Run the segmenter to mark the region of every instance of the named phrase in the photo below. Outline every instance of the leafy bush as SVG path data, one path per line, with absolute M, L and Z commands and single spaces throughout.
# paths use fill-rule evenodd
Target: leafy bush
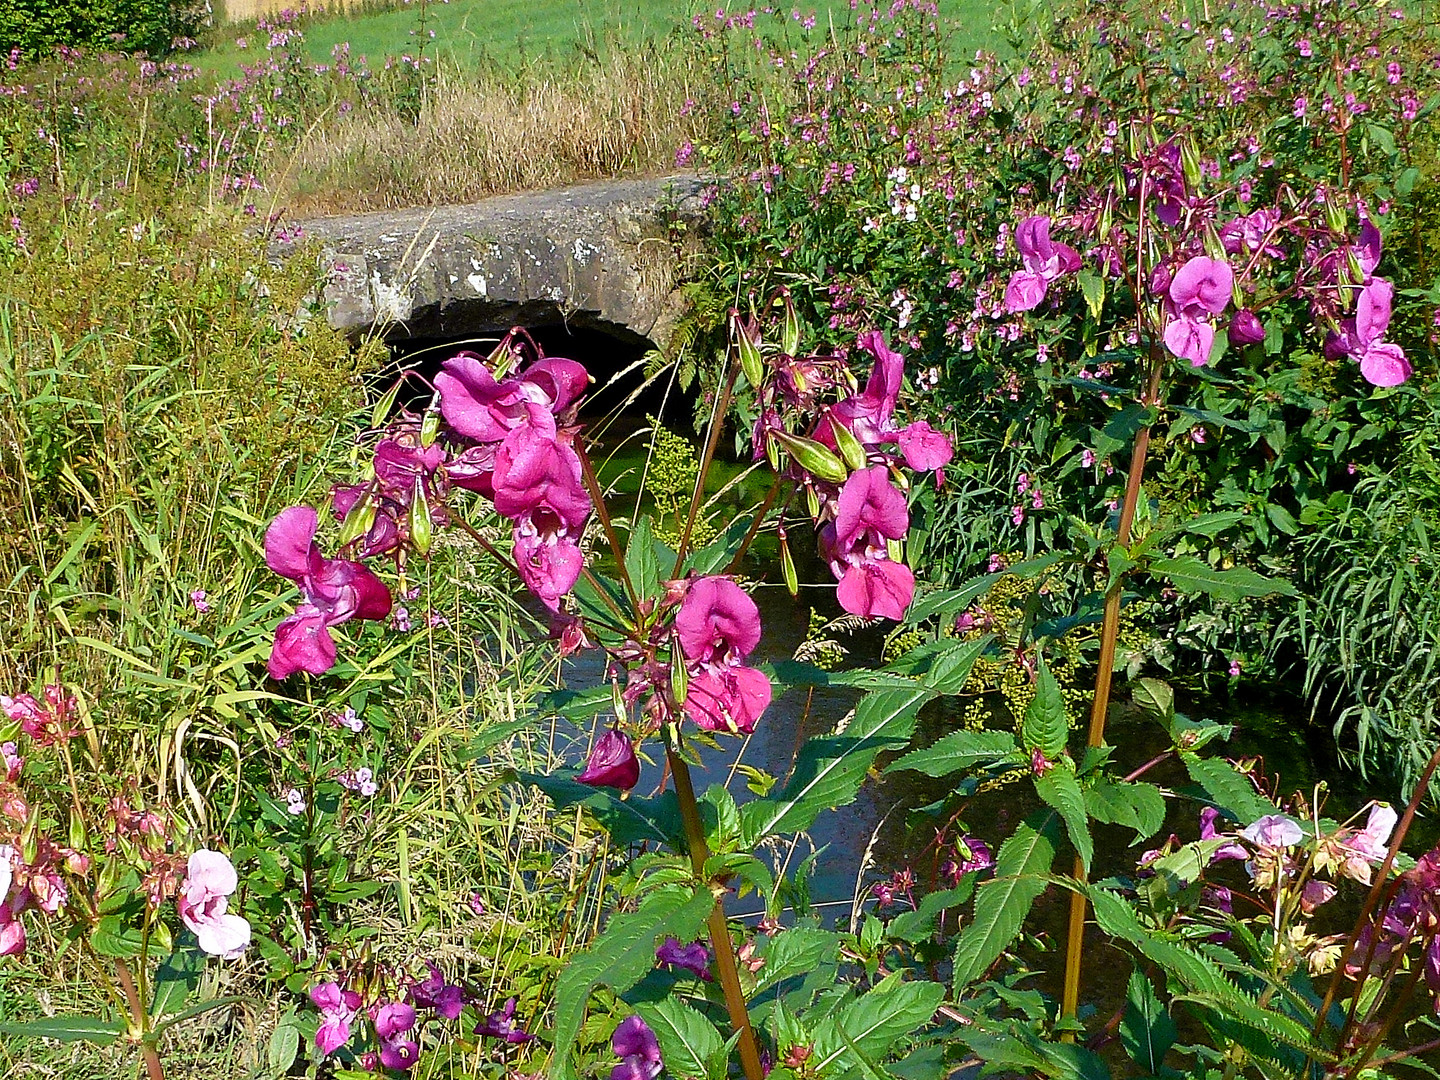
M 170 51 L 174 40 L 193 33 L 199 21 L 200 6 L 190 0 L 10 0 L 0 12 L 0 51 L 16 50 L 30 56 L 45 54 L 56 48 L 142 52 L 158 57 Z

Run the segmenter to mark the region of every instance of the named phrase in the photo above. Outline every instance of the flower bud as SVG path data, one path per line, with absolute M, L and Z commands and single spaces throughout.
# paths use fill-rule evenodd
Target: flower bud
M 731 309 L 731 325 L 735 338 L 740 364 L 747 380 L 755 390 L 759 390 L 763 381 L 763 365 L 760 346 L 759 329 L 753 320 L 742 320 L 738 311 Z
M 417 553 L 423 556 L 427 555 L 433 542 L 433 524 L 422 478 L 417 477 L 414 484 L 414 492 L 409 512 L 409 536 L 411 545 Z
M 425 448 L 432 446 L 438 437 L 441 415 L 439 409 L 433 407 L 427 410 L 422 421 L 420 433 L 420 445 Z
M 1247 309 L 1241 309 L 1233 316 L 1228 331 L 1228 338 L 1233 345 L 1241 346 L 1262 343 L 1266 336 L 1266 329 L 1254 312 Z
M 631 740 L 617 729 L 612 728 L 598 739 L 582 772 L 578 778 L 580 782 L 594 786 L 605 786 L 627 791 L 637 783 L 640 775 L 640 767 Z
M 800 323 L 789 289 L 783 287 L 780 291 L 784 309 L 784 316 L 782 336 L 782 350 L 786 355 L 793 356 L 798 354 L 801 332 Z
M 1180 150 L 1182 170 L 1187 184 L 1191 190 L 1198 189 L 1203 179 L 1201 165 L 1198 153 L 1192 141 L 1188 138 L 1180 140 Z

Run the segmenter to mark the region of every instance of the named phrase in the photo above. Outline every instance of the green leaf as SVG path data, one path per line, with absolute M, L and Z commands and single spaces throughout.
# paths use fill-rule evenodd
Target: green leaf
M 945 990 L 941 984 L 929 982 L 899 982 L 898 975 L 889 977 L 858 999 L 853 1001 L 816 1027 L 814 1045 L 816 1052 L 814 1072 L 823 1076 L 826 1069 L 855 1049 L 868 1056 L 887 1056 L 894 1052 L 897 1043 L 929 1023 L 944 1000 Z
M 145 944 L 144 938 L 139 928 L 132 925 L 125 916 L 121 915 L 104 916 L 99 920 L 91 934 L 90 945 L 99 955 L 118 958 L 131 958 L 139 956 Z
M 690 570 L 701 576 L 717 573 L 730 565 L 749 532 L 754 515 L 742 515 L 736 517 L 721 535 L 710 543 L 688 555 L 685 560 L 683 569 Z
M 272 1075 L 277 1076 L 287 1075 L 299 1052 L 301 1033 L 292 1016 L 287 1016 L 273 1032 L 268 1044 L 267 1055 L 267 1062 Z
M 754 800 L 740 809 L 747 847 L 776 832 L 795 832 L 808 828 L 822 810 L 843 806 L 853 801 L 876 755 L 882 750 L 903 749 L 912 735 L 918 710 L 932 695 L 931 691 L 911 684 L 909 688 L 874 691 L 862 698 L 842 733 L 809 739 L 799 753 L 790 779 L 778 796 Z
M 1085 797 L 1080 788 L 1072 764 L 1067 760 L 1062 760 L 1035 779 L 1036 791 L 1043 801 L 1057 811 L 1063 819 L 1072 844 L 1088 872 L 1094 854 L 1093 841 L 1089 832 Z
M 1132 1060 L 1152 1075 L 1161 1072 L 1164 1057 L 1177 1036 L 1176 1027 L 1150 981 L 1138 967 L 1133 972 L 1128 984 L 1125 1010 L 1119 1029 L 1122 1042 Z
M 1214 568 L 1192 555 L 1178 558 L 1163 558 L 1150 560 L 1148 570 L 1154 576 L 1167 579 L 1179 590 L 1188 594 L 1203 593 L 1226 600 L 1277 595 L 1296 597 L 1300 593 L 1288 582 L 1268 578 L 1246 567 L 1236 567 L 1224 570 Z
M 892 919 L 886 928 L 886 936 L 890 939 L 914 944 L 926 939 L 935 933 L 941 913 L 968 900 L 974 890 L 973 880 L 960 887 L 933 892 L 924 896 L 916 909 L 899 914 Z
M 604 931 L 583 953 L 573 955 L 561 971 L 557 985 L 553 1053 L 563 1069 L 568 1069 L 568 1055 L 581 1026 L 589 997 L 598 986 L 604 985 L 619 995 L 634 986 L 655 964 L 656 943 L 668 935 L 685 942 L 696 938 L 716 902 L 707 887 L 695 890 L 667 889 L 650 894 L 634 913 L 618 913 L 611 916 Z
M 1044 811 L 1027 818 L 1001 846 L 996 858 L 995 878 L 978 886 L 973 916 L 959 937 L 952 971 L 957 994 L 981 976 L 1017 936 L 1034 901 L 1046 889 L 1046 878 L 1054 862 L 1059 818 L 1054 812 Z
M 673 997 L 666 997 L 655 1003 L 636 1004 L 636 1011 L 655 1033 L 667 1073 L 676 1080 L 705 1080 L 709 1074 L 709 1062 L 723 1047 L 724 1041 L 712 1023 L 694 1009 Z
M 1081 290 L 1092 318 L 1098 319 L 1104 303 L 1105 293 L 1105 279 L 1098 274 L 1088 270 L 1083 270 L 1077 276 Z
M 150 1016 L 158 1018 L 182 1009 L 187 998 L 198 986 L 205 963 L 205 956 L 197 947 L 176 950 L 159 965 L 152 979 L 153 991 Z
M 931 660 L 929 668 L 922 679 L 922 684 L 938 695 L 956 695 L 963 691 L 976 660 L 989 646 L 992 639 L 990 634 L 976 640 L 962 643 L 949 638 L 944 642 L 947 647 L 938 652 Z
M 615 844 L 624 845 L 645 841 L 664 844 L 677 851 L 685 849 L 679 829 L 678 803 L 673 792 L 668 791 L 653 799 L 639 797 L 619 798 L 611 789 L 583 784 L 569 777 L 526 772 L 517 774 L 519 781 L 534 785 L 547 795 L 559 810 L 578 805 L 584 806 L 606 830 Z
M 1251 823 L 1266 815 L 1278 812 L 1274 804 L 1259 794 L 1252 782 L 1227 761 L 1217 758 L 1201 758 L 1191 753 L 1182 753 L 1181 757 L 1191 778 L 1204 792 L 1214 804 L 1234 820 L 1244 824 Z
M 648 516 L 641 516 L 632 528 L 625 550 L 625 566 L 631 582 L 640 598 L 654 597 L 659 594 L 660 567 L 650 520 Z
M 1063 696 L 1057 682 L 1045 663 L 1043 656 L 1037 656 L 1036 692 L 1023 718 L 1021 734 L 1026 750 L 1039 749 L 1046 758 L 1053 761 L 1065 750 L 1069 729 Z
M 1085 790 L 1085 804 L 1089 816 L 1103 823 L 1121 825 L 1135 830 L 1136 835 L 1133 843 L 1138 843 L 1155 834 L 1163 824 L 1165 813 L 1165 802 L 1159 788 L 1147 783 L 1136 783 L 1101 779 Z
M 30 1021 L 0 1021 L 0 1034 L 24 1037 L 50 1039 L 65 1043 L 82 1041 L 103 1045 L 115 1042 L 125 1029 L 120 1021 L 80 1016 L 59 1016 Z
M 903 770 L 913 770 L 934 777 L 945 776 L 958 771 L 996 763 L 1017 755 L 1019 748 L 1014 736 L 1008 732 L 984 730 L 979 731 L 957 730 L 943 736 L 930 746 L 907 753 L 885 768 L 887 773 Z
M 770 938 L 763 954 L 766 963 L 757 974 L 756 995 L 788 978 L 808 974 L 833 961 L 839 946 L 839 940 L 834 933 L 810 927 L 796 927 Z
M 1152 678 L 1142 678 L 1133 683 L 1132 700 L 1134 705 L 1148 715 L 1168 724 L 1175 715 L 1174 696 L 1173 688 L 1163 680 Z

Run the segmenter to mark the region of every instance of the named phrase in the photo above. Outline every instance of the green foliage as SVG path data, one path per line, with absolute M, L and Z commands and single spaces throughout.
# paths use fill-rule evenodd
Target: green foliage
M 170 51 L 174 39 L 194 32 L 199 22 L 200 6 L 191 0 L 10 0 L 0 11 L 0 51 L 8 53 L 14 48 L 27 55 L 44 54 L 57 47 L 102 51 L 139 51 L 158 57 Z

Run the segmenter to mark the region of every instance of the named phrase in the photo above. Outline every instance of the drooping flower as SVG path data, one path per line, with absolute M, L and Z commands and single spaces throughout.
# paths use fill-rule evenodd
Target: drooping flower
M 1228 330 L 1228 337 L 1232 344 L 1240 346 L 1262 343 L 1265 339 L 1267 331 L 1255 313 L 1247 309 L 1243 309 L 1236 312 L 1232 318 Z
M 985 842 L 969 835 L 960 838 L 956 846 L 957 861 L 956 874 L 988 869 L 994 865 L 994 859 L 991 850 Z
M 1383 387 L 1397 386 L 1407 381 L 1412 373 L 1412 368 L 1400 346 L 1382 340 L 1391 319 L 1393 306 L 1393 284 L 1381 278 L 1372 278 L 1359 292 L 1354 318 L 1346 320 L 1342 333 L 1327 343 L 1327 353 L 1333 355 L 1337 352 L 1347 354 L 1359 363 L 1362 376 L 1373 385 Z
M 351 1036 L 351 1026 L 361 1005 L 361 998 L 357 992 L 342 989 L 338 983 L 332 981 L 319 984 L 309 990 L 310 999 L 321 1012 L 323 1019 L 316 1032 L 315 1042 L 323 1057 L 327 1056 L 348 1043 Z
M 238 877 L 229 859 L 222 853 L 202 848 L 190 854 L 187 866 L 188 872 L 177 901 L 177 908 L 182 921 L 197 936 L 199 947 L 206 953 L 228 959 L 238 958 L 250 943 L 251 925 L 242 917 L 227 912 L 228 898 L 238 887 Z
M 1241 832 L 1242 837 L 1258 847 L 1276 849 L 1291 847 L 1301 842 L 1304 835 L 1300 825 L 1293 819 L 1283 814 L 1264 815 Z
M 688 589 L 675 618 L 675 629 L 685 658 L 701 664 L 723 663 L 743 660 L 758 646 L 762 632 L 759 610 L 753 599 L 729 578 L 709 576 L 694 581 Z
M 444 419 L 459 434 L 484 442 L 497 442 L 521 426 L 534 425 L 553 433 L 556 427 L 555 416 L 569 408 L 584 393 L 590 378 L 582 365 L 568 359 L 546 358 L 532 362 L 520 376 L 497 380 L 487 364 L 475 353 L 463 352 L 445 362 L 435 380 Z
M 683 947 L 677 938 L 669 936 L 656 949 L 656 957 L 657 961 L 668 966 L 687 970 L 700 979 L 706 981 L 713 981 L 713 977 L 708 967 L 709 953 L 704 944 L 697 941 Z
M 523 1043 L 531 1040 L 533 1036 L 517 1026 L 514 1020 L 517 999 L 511 996 L 500 1010 L 490 1014 L 485 1020 L 474 1029 L 475 1034 L 504 1040 L 509 1043 Z
M 1188 260 L 1174 275 L 1168 290 L 1170 300 L 1180 312 L 1196 309 L 1215 315 L 1222 314 L 1231 300 L 1234 280 L 1233 272 L 1226 262 L 1205 256 L 1197 256 Z
M 559 600 L 572 589 L 583 568 L 583 557 L 578 542 L 592 505 L 584 489 L 581 464 L 574 448 L 553 435 L 531 426 L 521 426 L 507 436 L 496 455 L 493 478 L 495 509 L 513 521 L 514 555 L 522 580 L 553 611 L 558 610 Z
M 757 669 L 738 665 L 711 665 L 690 678 L 685 701 L 686 714 L 703 730 L 744 734 L 752 734 L 759 719 L 772 700 L 773 689 L 768 677 Z
M 278 624 L 268 666 L 270 676 L 280 680 L 300 670 L 319 675 L 329 670 L 336 661 L 336 646 L 329 629 L 353 618 L 382 620 L 391 612 L 391 593 L 367 567 L 353 561 L 323 558 L 313 539 L 319 522 L 317 512 L 309 506 L 295 506 L 282 511 L 266 530 L 265 547 L 267 564 L 274 572 L 299 584 L 303 597 L 295 613 Z
M 640 765 L 630 738 L 613 727 L 600 736 L 591 752 L 584 769 L 577 778 L 580 782 L 596 786 L 605 786 L 625 790 L 632 789 L 640 777 Z
M 1170 320 L 1163 330 L 1163 340 L 1168 350 L 1174 355 L 1182 359 L 1188 359 L 1194 367 L 1205 366 L 1209 361 L 1215 338 L 1215 329 L 1208 320 L 1188 314 L 1181 314 Z
M 890 559 L 888 541 L 903 539 L 909 527 L 908 511 L 903 494 L 890 482 L 888 470 L 881 465 L 853 472 L 842 487 L 837 503 L 835 520 L 822 528 L 819 538 L 821 550 L 838 580 L 837 598 L 847 612 L 865 617 L 902 618 L 914 592 L 914 574 L 903 564 Z
M 380 1008 L 374 1019 L 375 1031 L 380 1044 L 379 1059 L 381 1064 L 390 1069 L 407 1070 L 414 1065 L 418 1057 L 418 1045 L 414 1039 L 408 1037 L 416 1022 L 416 1011 L 412 1005 L 402 1002 L 390 1002 Z
M 637 1015 L 626 1018 L 618 1025 L 612 1036 L 612 1050 L 622 1061 L 611 1071 L 611 1080 L 654 1080 L 664 1068 L 657 1038 L 651 1028 Z
M 448 983 L 439 968 L 432 962 L 426 961 L 428 972 L 426 978 L 411 984 L 407 991 L 407 997 L 413 1005 L 434 1010 L 438 1015 L 448 1020 L 455 1020 L 463 1010 L 467 997 L 463 986 Z
M 1218 834 L 1215 823 L 1219 816 L 1219 810 L 1214 807 L 1203 807 L 1200 813 L 1200 837 L 1201 841 L 1215 839 Z M 1232 840 L 1221 845 L 1211 857 L 1212 862 L 1227 860 L 1246 860 L 1250 855 L 1242 845 Z
M 859 334 L 856 347 L 870 354 L 874 362 L 864 390 L 841 401 L 827 411 L 817 426 L 814 438 L 832 449 L 836 445 L 832 425 L 841 423 L 868 450 L 891 440 L 895 434 L 893 415 L 903 380 L 904 358 L 888 346 L 882 333 L 876 329 Z
M 916 421 L 900 431 L 896 439 L 907 466 L 918 471 L 940 470 L 953 459 L 953 448 L 950 438 L 943 433 L 936 431 L 925 421 Z
M 1005 292 L 1004 301 L 1007 312 L 1014 313 L 1033 309 L 1044 299 L 1050 283 L 1064 274 L 1078 271 L 1082 263 L 1079 254 L 1072 248 L 1062 243 L 1052 241 L 1049 236 L 1050 218 L 1042 214 L 1024 218 L 1016 227 L 1015 240 L 1025 268 L 1012 274 Z

